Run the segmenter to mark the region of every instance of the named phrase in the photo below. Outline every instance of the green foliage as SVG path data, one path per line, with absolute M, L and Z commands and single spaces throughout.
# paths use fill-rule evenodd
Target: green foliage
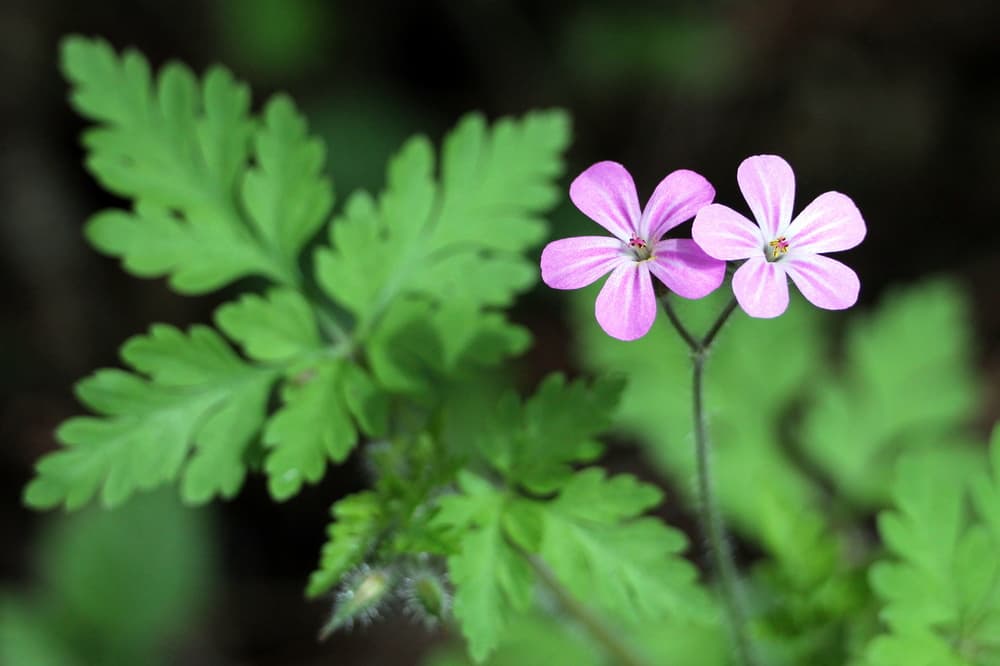
M 379 474 L 372 490 L 345 497 L 334 504 L 331 510 L 334 520 L 328 528 L 328 540 L 323 549 L 319 566 L 310 579 L 307 595 L 313 597 L 326 593 L 338 584 L 347 572 L 365 563 L 380 566 L 403 563 L 407 569 L 415 562 L 425 563 L 429 554 L 443 555 L 449 553 L 453 543 L 433 521 L 436 497 L 453 483 L 458 465 L 441 451 L 435 440 L 425 434 L 412 439 L 403 437 L 370 445 L 366 451 L 368 467 Z
M 0 594 L 0 663 L 54 666 L 115 666 L 125 664 L 165 664 L 165 646 L 196 626 L 212 586 L 207 524 L 202 514 L 182 507 L 172 496 L 162 493 L 147 494 L 113 511 L 89 511 L 54 520 L 45 526 L 39 546 L 40 580 L 29 595 Z
M 356 316 L 362 329 L 370 325 L 401 292 L 433 301 L 457 302 L 474 305 L 504 305 L 533 281 L 536 272 L 519 253 L 543 240 L 544 226 L 537 215 L 557 202 L 558 192 L 548 181 L 562 170 L 559 155 L 568 140 L 568 121 L 561 112 L 540 112 L 527 115 L 523 121 L 502 120 L 490 131 L 481 115 L 468 115 L 445 140 L 439 184 L 434 178 L 434 154 L 430 142 L 421 136 L 410 140 L 389 164 L 387 189 L 377 202 L 365 194 L 354 195 L 346 205 L 345 216 L 331 225 L 331 249 L 317 254 L 317 276 L 328 294 Z
M 834 480 L 840 493 L 866 508 L 882 506 L 887 502 L 893 461 L 905 449 L 964 443 L 960 430 L 971 418 L 976 405 L 976 386 L 973 380 L 965 298 L 956 285 L 933 282 L 918 290 L 893 294 L 876 312 L 852 324 L 846 336 L 844 366 L 840 375 L 818 386 L 803 426 L 802 450 Z
M 507 627 L 500 647 L 486 659 L 479 662 L 486 666 L 603 666 L 607 664 L 600 650 L 585 633 L 555 617 L 539 614 L 525 614 L 514 617 Z M 465 655 L 465 650 L 447 649 L 433 654 L 424 662 L 425 666 L 468 666 L 475 662 Z
M 510 305 L 514 295 L 530 286 L 537 277 L 537 268 L 521 254 L 544 238 L 544 226 L 538 215 L 554 204 L 559 195 L 550 180 L 561 171 L 560 153 L 568 141 L 568 120 L 562 112 L 533 112 L 520 121 L 502 119 L 491 130 L 480 115 L 467 115 L 444 141 L 438 180 L 434 176 L 434 151 L 425 137 L 412 138 L 389 163 L 386 189 L 377 200 L 365 193 L 357 193 L 348 200 L 343 215 L 330 226 L 330 247 L 316 253 L 316 277 L 330 297 L 354 316 L 357 335 L 368 342 L 365 350 L 380 381 L 396 390 L 424 391 L 443 370 L 455 371 L 465 359 L 495 362 L 503 355 L 524 349 L 525 333 L 495 315 L 479 315 L 484 308 Z
M 310 578 L 305 594 L 311 597 L 316 597 L 327 592 L 336 585 L 347 571 L 362 563 L 374 546 L 384 523 L 381 506 L 377 494 L 370 492 L 362 492 L 340 500 L 333 505 L 331 513 L 335 520 L 328 528 L 329 539 L 322 549 L 320 565 Z
M 141 276 L 170 275 L 172 287 L 189 294 L 210 291 L 248 274 L 262 275 L 278 283 L 298 284 L 298 253 L 327 218 L 333 201 L 332 187 L 320 174 L 324 158 L 323 144 L 307 136 L 305 123 L 288 97 L 277 95 L 267 105 L 258 128 L 249 114 L 249 91 L 222 68 L 211 69 L 200 86 L 188 68 L 172 62 L 154 82 L 144 57 L 130 50 L 119 59 L 105 42 L 70 37 L 63 47 L 63 69 L 75 86 L 73 101 L 79 112 L 100 124 L 85 134 L 89 168 L 106 189 L 136 201 L 134 213 L 112 210 L 97 214 L 87 227 L 88 239 L 102 251 L 122 258 L 126 269 Z
M 684 535 L 642 514 L 663 499 L 659 490 L 625 474 L 609 478 L 597 467 L 573 473 L 569 465 L 591 459 L 600 449 L 593 438 L 608 422 L 621 387 L 620 382 L 566 383 L 559 375 L 548 378 L 522 406 L 510 395 L 502 399 L 493 418 L 476 443 L 493 475 L 499 475 L 504 483 L 496 486 L 484 476 L 460 472 L 460 493 L 442 498 L 436 521 L 456 534 L 457 548 L 447 561 L 455 589 L 455 612 L 475 660 L 482 661 L 501 644 L 509 626 L 530 604 L 535 576 L 553 576 L 572 596 L 618 620 L 631 622 L 697 615 L 707 608 L 707 600 L 695 581 L 695 569 L 679 555 L 687 544 Z M 558 493 L 546 499 L 537 493 Z
M 807 566 L 817 553 L 803 551 L 803 534 L 814 534 L 824 522 L 820 494 L 801 470 L 797 469 L 782 442 L 782 419 L 791 401 L 803 395 L 821 352 L 818 322 L 813 310 L 800 301 L 794 301 L 786 314 L 774 320 L 756 320 L 736 311 L 717 341 L 707 365 L 706 392 L 710 430 L 716 452 L 713 459 L 717 490 L 721 506 L 736 529 L 764 544 L 774 555 Z M 628 369 L 628 379 L 617 416 L 620 426 L 641 437 L 653 455 L 678 483 L 679 489 L 693 501 L 695 464 L 692 448 L 690 365 L 688 350 L 664 318 L 645 337 L 632 343 L 621 343 L 603 334 L 593 321 L 593 295 L 589 293 L 578 300 L 582 350 L 581 358 L 599 372 Z M 704 332 L 730 296 L 720 293 L 693 303 L 674 298 L 675 307 L 693 332 Z
M 547 493 L 559 488 L 571 477 L 571 463 L 594 460 L 603 448 L 594 438 L 611 425 L 611 415 L 608 406 L 616 404 L 623 385 L 620 380 L 599 380 L 589 387 L 584 382 L 566 383 L 563 375 L 550 375 L 540 386 L 535 394 L 522 406 L 516 395 L 510 392 L 502 396 L 482 427 L 476 443 L 486 460 L 512 483 L 537 493 Z
M 733 531 L 762 545 L 767 555 L 750 570 L 749 597 L 755 616 L 755 638 L 770 663 L 839 665 L 859 656 L 877 627 L 874 604 L 862 573 L 873 556 L 873 546 L 861 524 L 864 509 L 883 502 L 889 471 L 901 452 L 948 446 L 956 459 L 968 451 L 963 433 L 974 402 L 965 308 L 960 291 L 948 284 L 930 283 L 889 298 L 884 306 L 847 324 L 841 373 L 827 371 L 829 354 L 820 329 L 823 315 L 797 299 L 781 319 L 757 321 L 736 312 L 719 337 L 707 363 L 706 390 L 717 494 Z M 690 409 L 690 365 L 685 348 L 667 322 L 658 323 L 644 339 L 628 344 L 608 339 L 593 322 L 593 293 L 579 298 L 582 359 L 597 371 L 630 370 L 616 420 L 620 427 L 637 436 L 690 499 L 694 477 Z M 705 330 L 730 295 L 718 294 L 698 302 L 673 301 L 682 318 L 695 333 Z
M 866 654 L 871 666 L 892 666 L 915 663 L 965 664 L 969 666 L 989 666 L 1000 663 L 1000 536 L 1000 428 L 996 428 L 990 450 L 990 464 L 984 469 L 980 461 L 945 450 L 910 453 L 899 461 L 892 490 L 894 508 L 879 515 L 879 530 L 892 557 L 871 567 L 871 584 L 884 604 L 880 617 L 891 632 L 874 640 Z
M 695 614 L 705 602 L 702 592 L 695 583 L 695 570 L 681 555 L 687 544 L 685 536 L 654 518 L 640 518 L 642 513 L 660 503 L 662 495 L 658 489 L 638 482 L 628 474 L 607 478 L 601 469 L 591 468 L 578 473 L 568 483 L 557 498 L 545 505 L 540 554 L 564 586 L 576 595 L 602 607 L 609 616 L 631 621 L 675 615 Z
M 530 565 L 511 543 L 504 525 L 506 496 L 484 480 L 469 473 L 464 473 L 459 477 L 462 494 L 442 499 L 438 521 L 460 532 L 459 551 L 448 559 L 448 568 L 452 582 L 455 586 L 454 612 L 468 641 L 470 654 L 477 661 L 481 661 L 499 645 L 501 636 L 516 612 L 527 611 L 533 596 L 534 574 Z
M 96 124 L 84 133 L 88 167 L 105 188 L 133 201 L 133 209 L 100 211 L 87 225 L 87 236 L 98 249 L 121 258 L 126 269 L 140 276 L 167 276 L 175 290 L 201 294 L 253 274 L 273 283 L 264 294 L 245 294 L 217 310 L 216 324 L 246 355 L 241 359 L 214 330 L 198 325 L 186 334 L 163 324 L 126 344 L 122 358 L 135 372 L 103 370 L 78 385 L 80 400 L 98 415 L 71 419 L 58 432 L 64 448 L 42 460 L 25 500 L 35 507 L 79 507 L 99 492 L 105 505 L 116 505 L 135 492 L 180 478 L 183 498 L 194 503 L 234 495 L 243 483 L 248 459 L 261 457 L 272 496 L 282 501 L 323 476 L 328 462 L 343 462 L 363 435 L 380 438 L 389 432 L 391 392 L 411 391 L 411 398 L 433 412 L 443 386 L 472 369 L 494 364 L 527 346 L 528 334 L 497 311 L 534 282 L 537 271 L 523 253 L 545 235 L 541 215 L 560 195 L 552 182 L 562 169 L 560 153 L 568 141 L 568 118 L 559 111 L 529 113 L 523 120 L 503 119 L 489 128 L 481 116 L 469 115 L 445 140 L 439 176 L 434 176 L 434 152 L 426 138 L 413 138 L 390 164 L 388 186 L 377 200 L 357 192 L 327 233 L 335 247 L 318 250 L 316 279 L 335 303 L 325 301 L 301 270 L 301 252 L 331 216 L 334 189 L 323 175 L 324 149 L 288 98 L 279 94 L 266 103 L 258 119 L 251 115 L 249 90 L 222 68 L 212 68 L 200 83 L 186 67 L 171 62 L 155 77 L 145 59 L 133 50 L 117 55 L 106 42 L 71 36 L 63 43 L 62 62 L 77 110 Z M 269 414 L 275 383 L 281 403 Z
M 106 42 L 75 37 L 64 41 L 62 63 L 66 76 L 74 85 L 73 104 L 81 114 L 99 124 L 84 134 L 88 168 L 108 191 L 135 200 L 135 211 L 108 210 L 96 215 L 88 225 L 87 236 L 99 250 L 122 258 L 126 269 L 140 276 L 169 275 L 172 287 L 187 294 L 210 291 L 248 274 L 261 275 L 281 283 L 296 284 L 297 268 L 284 251 L 292 239 L 275 246 L 275 238 L 258 233 L 263 221 L 254 216 L 256 227 L 243 215 L 243 205 L 260 213 L 260 201 L 245 202 L 239 197 L 248 173 L 255 131 L 249 112 L 250 92 L 223 68 L 212 68 L 200 86 L 190 70 L 176 62 L 166 66 L 154 82 L 145 58 L 131 50 L 118 57 Z M 259 131 L 258 147 L 267 146 L 269 137 L 297 122 L 288 102 L 279 98 L 272 105 L 267 124 Z M 256 173 L 257 182 L 266 181 L 273 172 L 263 165 Z M 273 165 L 275 156 L 266 152 L 255 156 Z M 300 174 L 309 178 L 308 167 Z
M 264 444 L 274 449 L 265 464 L 272 496 L 280 501 L 297 493 L 303 482 L 316 483 L 324 473 L 327 459 L 337 463 L 342 462 L 357 443 L 357 432 L 344 402 L 345 373 L 350 364 L 341 358 L 312 367 L 301 380 L 287 383 L 282 394 L 283 405 L 268 422 L 263 438 Z
M 323 346 L 312 306 L 300 293 L 290 289 L 272 289 L 264 297 L 250 293 L 244 295 L 238 300 L 224 305 L 217 310 L 215 318 L 220 329 L 239 344 L 246 355 L 255 360 L 267 362 L 279 362 L 302 357 L 321 350 Z
M 69 38 L 61 56 L 77 110 L 95 124 L 84 134 L 88 168 L 106 189 L 129 200 L 130 210 L 102 210 L 85 227 L 90 242 L 138 276 L 165 277 L 176 291 L 202 294 L 254 275 L 262 293 L 240 293 L 214 313 L 217 328 L 158 325 L 122 346 L 125 369 L 101 369 L 77 385 L 78 398 L 94 415 L 71 418 L 57 431 L 62 447 L 42 460 L 24 495 L 29 506 L 78 508 L 98 494 L 107 507 L 175 479 L 188 503 L 235 495 L 250 467 L 263 469 L 275 500 L 290 498 L 371 437 L 362 454 L 375 480 L 370 489 L 336 501 L 319 565 L 306 590 L 311 598 L 341 588 L 329 629 L 367 615 L 423 575 L 433 588 L 421 602 L 439 620 L 452 609 L 475 662 L 495 664 L 606 664 L 611 657 L 563 610 L 583 608 L 652 662 L 725 666 L 730 660 L 722 614 L 683 555 L 687 537 L 647 513 L 663 500 L 661 489 L 589 466 L 604 450 L 597 437 L 614 424 L 638 439 L 690 503 L 693 499 L 689 352 L 664 321 L 640 341 L 625 344 L 606 337 L 593 322 L 593 290 L 580 298 L 581 356 L 592 370 L 628 378 L 587 383 L 552 375 L 524 400 L 486 372 L 529 345 L 530 336 L 503 312 L 537 277 L 537 257 L 525 255 L 546 236 L 542 216 L 555 202 L 570 123 L 561 111 L 542 111 L 488 125 L 480 114 L 468 114 L 445 138 L 439 155 L 425 136 L 412 137 L 390 161 L 381 193 L 354 192 L 336 214 L 332 185 L 324 175 L 325 150 L 287 96 L 276 95 L 252 115 L 249 90 L 218 66 L 199 80 L 183 65 L 169 64 L 156 76 L 135 51 L 117 55 L 104 41 Z M 767 663 L 791 666 L 993 665 L 1000 657 L 1000 428 L 985 472 L 964 433 L 976 403 L 964 300 L 956 288 L 939 282 L 891 297 L 877 311 L 849 322 L 839 356 L 822 334 L 826 316 L 797 300 L 782 318 L 760 322 L 736 312 L 712 351 L 706 381 L 715 483 L 728 524 L 762 551 L 745 573 L 754 641 Z M 150 649 L 180 624 L 194 579 L 161 577 L 176 589 L 145 589 L 161 606 L 134 612 L 136 588 L 109 584 L 104 567 L 129 580 L 146 578 L 132 570 L 143 556 L 156 571 L 196 541 L 164 515 L 169 546 L 142 530 L 162 528 L 156 515 L 132 535 L 158 552 L 131 551 L 95 521 L 89 533 L 59 546 L 75 556 L 49 568 L 61 602 L 2 600 L 1 655 L 18 663 L 106 663 L 112 653 L 131 663 L 151 663 Z M 77 651 L 80 635 L 43 639 L 62 614 L 84 619 L 81 635 L 116 630 L 119 642 Z M 711 298 L 676 305 L 692 330 L 704 331 L 729 296 L 722 290 Z M 892 501 L 878 522 L 887 553 L 880 558 L 862 521 Z M 694 41 L 718 41 L 709 29 Z M 443 655 L 438 664 L 465 663 Z
M 76 417 L 62 424 L 56 435 L 65 448 L 44 458 L 37 466 L 38 475 L 26 488 L 25 499 L 30 505 L 41 508 L 64 504 L 69 508 L 79 508 L 99 491 L 104 505 L 117 506 L 138 489 L 148 489 L 182 477 L 182 494 L 187 501 L 202 502 L 216 495 L 230 497 L 240 489 L 245 472 L 242 456 L 264 420 L 265 406 L 275 372 L 243 362 L 212 328 L 193 326 L 187 334 L 167 325 L 154 325 L 148 335 L 131 338 L 122 349 L 123 360 L 143 375 L 111 369 L 100 370 L 77 386 L 77 397 L 100 416 Z

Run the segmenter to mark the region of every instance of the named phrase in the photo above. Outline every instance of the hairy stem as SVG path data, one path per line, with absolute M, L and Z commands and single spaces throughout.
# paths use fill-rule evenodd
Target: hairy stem
M 579 624 L 595 641 L 601 645 L 617 666 L 650 666 L 649 662 L 633 651 L 620 634 L 615 632 L 603 622 L 601 618 L 586 606 L 578 601 L 558 580 L 546 564 L 537 557 L 528 553 L 515 545 L 515 549 L 529 562 L 539 579 L 558 601 L 564 612 Z
M 713 489 L 711 469 L 711 450 L 704 405 L 704 367 L 710 349 L 719 332 L 737 306 L 736 299 L 731 299 L 704 336 L 699 340 L 690 333 L 676 315 L 667 297 L 661 299 L 669 319 L 691 350 L 693 367 L 692 381 L 693 397 L 693 413 L 699 506 L 698 516 L 700 529 L 708 548 L 711 565 L 716 574 L 739 661 L 742 666 L 754 666 L 758 664 L 747 633 L 747 616 L 743 603 L 738 574 L 722 517 L 717 504 Z

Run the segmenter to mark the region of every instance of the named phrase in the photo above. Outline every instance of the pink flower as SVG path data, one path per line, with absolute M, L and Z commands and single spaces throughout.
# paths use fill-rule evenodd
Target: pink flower
M 666 232 L 692 217 L 714 198 L 714 188 L 699 174 L 686 170 L 675 171 L 662 180 L 641 213 L 634 183 L 626 169 L 618 163 L 605 161 L 591 166 L 576 178 L 570 186 L 570 197 L 579 210 L 610 232 L 614 237 L 586 236 L 553 241 L 544 248 L 541 258 L 542 279 L 548 286 L 558 289 L 577 289 L 588 285 L 610 272 L 610 276 L 597 297 L 595 310 L 597 321 L 610 336 L 623 340 L 634 340 L 646 334 L 654 321 L 657 307 L 650 273 L 655 276 L 672 291 L 685 298 L 701 298 L 716 289 L 724 279 L 725 263 L 709 257 L 690 239 L 662 239 Z
M 846 250 L 858 245 L 866 234 L 866 227 L 859 211 L 850 198 L 838 192 L 827 192 L 819 196 L 792 220 L 795 183 L 793 171 L 783 158 L 771 155 L 751 156 L 741 163 L 737 175 L 739 186 L 757 222 L 758 227 L 741 214 L 723 205 L 713 204 L 699 210 L 693 225 L 692 237 L 712 257 L 723 260 L 747 259 L 733 275 L 733 290 L 740 307 L 752 317 L 774 318 L 786 310 L 789 299 L 786 275 L 791 278 L 805 298 L 818 307 L 832 310 L 848 308 L 856 303 L 860 285 L 856 273 L 844 264 L 818 253 Z

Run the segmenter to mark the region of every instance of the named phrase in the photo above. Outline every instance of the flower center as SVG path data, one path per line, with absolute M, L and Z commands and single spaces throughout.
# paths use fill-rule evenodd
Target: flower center
M 785 236 L 780 236 L 769 242 L 770 253 L 767 257 L 768 261 L 776 261 L 781 258 L 782 255 L 787 254 L 789 248 L 789 244 Z M 764 254 L 767 254 L 766 249 Z
M 644 261 L 650 259 L 652 255 L 651 250 L 645 240 L 641 238 L 636 234 L 633 234 L 627 244 L 634 256 L 636 261 Z

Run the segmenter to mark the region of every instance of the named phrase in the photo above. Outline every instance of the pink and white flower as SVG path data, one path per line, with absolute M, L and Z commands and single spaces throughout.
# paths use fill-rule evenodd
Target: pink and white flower
M 595 311 L 598 323 L 610 336 L 623 340 L 634 340 L 646 334 L 654 321 L 657 308 L 651 275 L 683 298 L 700 298 L 715 290 L 724 279 L 725 263 L 709 256 L 690 239 L 662 239 L 668 231 L 692 217 L 714 199 L 715 190 L 703 176 L 688 170 L 673 171 L 661 181 L 644 209 L 640 208 L 633 179 L 622 165 L 607 160 L 593 165 L 580 174 L 570 186 L 570 198 L 579 210 L 610 232 L 614 237 L 593 236 L 575 237 L 550 242 L 541 254 L 542 279 L 548 286 L 558 289 L 576 289 L 589 285 L 610 272 L 610 276 L 597 297 Z
M 739 213 L 721 204 L 710 205 L 698 211 L 692 230 L 692 237 L 706 253 L 720 260 L 746 260 L 735 272 L 732 282 L 734 294 L 741 308 L 751 316 L 762 318 L 776 317 L 786 310 L 789 300 L 786 275 L 791 278 L 805 298 L 818 307 L 833 310 L 844 309 L 856 304 L 860 286 L 856 273 L 845 265 L 820 253 L 847 250 L 859 244 L 866 235 L 866 227 L 858 209 L 850 198 L 838 192 L 823 193 L 792 219 L 795 184 L 793 170 L 784 159 L 773 154 L 748 157 L 738 168 L 737 181 L 758 225 Z

